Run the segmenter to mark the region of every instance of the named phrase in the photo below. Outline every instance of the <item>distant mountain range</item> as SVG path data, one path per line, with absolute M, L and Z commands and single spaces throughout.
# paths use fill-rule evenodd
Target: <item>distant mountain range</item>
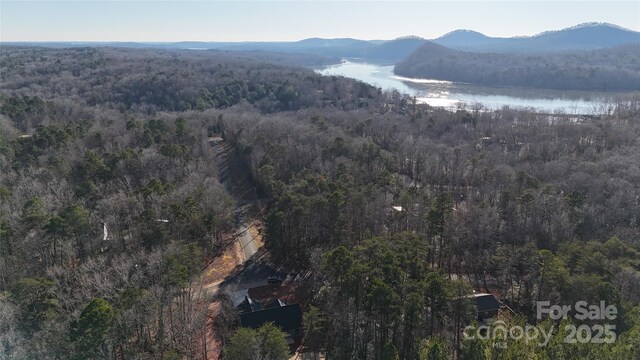
M 4 43 L 10 45 L 31 45 L 53 47 L 88 46 L 99 46 L 207 50 L 267 52 L 286 53 L 300 53 L 323 57 L 320 62 L 334 61 L 341 58 L 351 58 L 379 64 L 394 64 L 403 60 L 419 48 L 431 41 L 418 37 L 407 37 L 387 41 L 381 40 L 361 40 L 349 38 L 328 39 L 312 38 L 294 42 L 185 42 L 163 43 L 113 42 L 54 42 Z M 436 39 L 432 40 L 433 43 L 457 50 L 476 52 L 512 53 L 516 52 L 539 53 L 572 50 L 592 50 L 626 44 L 640 44 L 640 33 L 613 25 L 604 23 L 588 23 L 556 31 L 551 31 L 528 37 L 495 38 L 470 30 L 456 30 Z
M 456 30 L 434 40 L 434 43 L 450 48 L 458 50 L 477 52 L 532 52 L 548 52 L 574 50 L 592 50 L 626 44 L 640 44 L 640 33 L 614 25 L 606 23 L 586 23 L 561 30 L 544 32 L 534 36 L 503 38 L 487 36 L 481 33 L 469 30 Z
M 263 52 L 293 54 L 293 53 L 314 55 L 320 57 L 325 61 L 330 58 L 333 63 L 339 62 L 341 58 L 350 58 L 377 63 L 388 64 L 394 64 L 405 58 L 428 40 L 416 37 L 407 37 L 388 41 L 382 40 L 361 40 L 349 38 L 326 39 L 316 38 L 311 38 L 293 42 L 192 42 L 194 41 L 167 43 L 109 42 L 24 42 L 4 43 L 8 45 L 56 47 L 106 46 L 111 47 L 138 48 L 182 49 L 197 50 L 212 50 L 246 52 Z

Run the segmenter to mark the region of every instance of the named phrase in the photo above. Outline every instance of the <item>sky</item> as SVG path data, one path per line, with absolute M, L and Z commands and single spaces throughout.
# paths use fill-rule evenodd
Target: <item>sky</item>
M 640 1 L 465 1 L 213 1 L 18 1 L 0 0 L 0 41 L 127 41 L 150 42 L 199 41 L 293 41 L 311 37 L 334 38 L 347 37 L 363 39 L 392 39 L 400 36 L 413 35 L 431 39 L 460 28 L 475 30 L 491 36 L 503 37 L 533 35 L 548 30 L 556 30 L 586 22 L 608 22 L 640 32 Z

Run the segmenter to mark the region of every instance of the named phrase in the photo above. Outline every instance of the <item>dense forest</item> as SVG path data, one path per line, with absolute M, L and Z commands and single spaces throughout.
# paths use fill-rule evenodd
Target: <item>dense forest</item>
M 640 91 L 640 45 L 622 45 L 617 47 L 588 51 L 562 52 L 529 54 L 489 53 L 480 53 L 455 50 L 432 43 L 426 43 L 404 60 L 396 64 L 394 72 L 399 75 L 408 77 L 434 79 L 497 86 L 514 86 L 566 90 Z
M 265 202 L 265 243 L 272 256 L 295 272 L 304 273 L 312 294 L 304 313 L 305 349 L 324 353 L 327 359 L 579 359 L 633 359 L 640 353 L 640 97 L 627 97 L 609 105 L 600 117 L 550 116 L 526 109 L 483 110 L 481 106 L 452 112 L 417 104 L 413 98 L 340 77 L 324 77 L 306 69 L 267 63 L 234 53 L 96 48 L 52 49 L 2 46 L 0 58 L 0 357 L 11 359 L 202 359 L 208 301 L 197 285 L 204 263 L 221 255 L 234 225 L 234 200 L 220 182 L 209 140 L 217 135 L 229 144 Z M 617 307 L 615 343 L 565 344 L 560 330 L 545 348 L 516 339 L 497 347 L 493 340 L 463 339 L 461 329 L 474 320 L 474 308 L 467 296 L 475 289 L 491 290 L 512 310 L 498 317 L 508 324 L 530 324 L 544 330 L 560 323 L 535 319 L 535 301 L 544 300 L 557 304 L 604 301 Z M 223 356 L 227 359 L 286 359 L 278 329 L 267 326 L 254 330 L 240 328 L 229 333 Z M 259 355 L 242 349 L 255 340 Z

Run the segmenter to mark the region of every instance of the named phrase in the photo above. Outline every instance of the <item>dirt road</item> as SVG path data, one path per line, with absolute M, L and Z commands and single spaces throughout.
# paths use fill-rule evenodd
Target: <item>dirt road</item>
M 243 252 L 244 257 L 244 261 L 246 261 L 252 257 L 256 253 L 258 249 L 258 244 L 256 244 L 255 238 L 250 230 L 250 225 L 246 224 L 247 223 L 242 223 L 239 227 L 239 233 L 238 238 L 239 244 Z

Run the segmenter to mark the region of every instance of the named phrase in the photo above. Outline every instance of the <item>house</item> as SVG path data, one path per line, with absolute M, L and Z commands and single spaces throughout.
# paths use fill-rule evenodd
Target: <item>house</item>
M 484 293 L 476 293 L 471 296 L 475 301 L 476 311 L 478 321 L 482 322 L 484 320 L 497 316 L 500 308 L 500 305 L 496 298 L 492 294 Z
M 241 314 L 240 319 L 241 326 L 255 329 L 267 323 L 272 323 L 284 332 L 288 334 L 287 341 L 289 344 L 294 343 L 294 339 L 303 337 L 302 312 L 299 304 L 288 305 L 268 308 L 262 310 Z
M 289 344 L 293 344 L 303 336 L 303 317 L 301 308 L 299 304 L 285 304 L 281 299 L 276 299 L 269 303 L 264 305 L 252 298 L 247 294 L 242 302 L 238 303 L 237 308 L 240 314 L 240 326 L 249 328 L 256 329 L 265 324 L 272 323 L 284 332 L 288 334 L 287 341 Z

